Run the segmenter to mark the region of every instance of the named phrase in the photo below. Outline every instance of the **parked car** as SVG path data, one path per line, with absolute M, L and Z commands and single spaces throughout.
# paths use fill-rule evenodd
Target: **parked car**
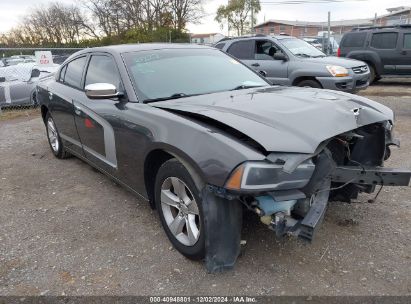
M 392 77 L 411 76 L 411 25 L 400 25 L 396 26 L 376 27 L 361 28 L 355 29 L 343 36 L 338 53 L 338 57 L 343 57 L 361 60 L 367 63 L 369 67 L 371 75 L 371 83 L 382 78 L 380 77 Z
M 326 34 L 323 35 L 325 36 L 313 36 L 303 37 L 302 39 L 307 42 L 314 46 L 320 50 L 327 54 L 336 55 L 338 51 L 339 45 L 335 38 L 332 35 L 329 42 Z
M 19 64 L 0 68 L 0 108 L 8 107 L 12 106 L 29 105 L 37 106 L 37 98 L 36 85 L 48 77 L 52 76 L 59 66 L 55 65 L 51 67 L 42 67 L 32 63 L 21 63 Z
M 302 39 L 312 45 L 318 49 L 322 51 L 322 47 L 323 47 L 322 43 L 319 42 L 317 38 L 318 37 L 303 37 Z
M 19 64 L 24 63 L 33 63 L 36 61 L 34 56 L 28 55 L 15 55 L 7 58 L 3 58 L 3 62 L 5 65 L 6 66 L 10 66 Z
M 263 77 L 232 57 L 214 48 L 194 45 L 154 44 L 124 45 L 85 49 L 72 55 L 58 71 L 56 77 L 38 85 L 38 98 L 52 153 L 59 159 L 74 155 L 95 167 L 138 196 L 148 201 L 158 212 L 166 234 L 175 248 L 190 259 L 205 259 L 208 271 L 217 271 L 234 266 L 240 248 L 243 207 L 256 212 L 264 223 L 279 236 L 292 235 L 311 241 L 325 213 L 330 193 L 353 199 L 361 191 L 372 193 L 377 185 L 409 185 L 411 171 L 383 168 L 383 163 L 389 156 L 389 146 L 399 143 L 391 136 L 395 117 L 390 109 L 366 98 L 344 93 L 305 88 L 271 86 Z
M 369 73 L 367 65 L 363 62 L 349 59 L 343 59 L 335 57 L 328 57 L 322 52 L 308 43 L 300 39 L 289 36 L 277 36 L 273 37 L 269 36 L 258 35 L 254 37 L 249 37 L 230 39 L 217 44 L 216 47 L 239 59 L 248 66 L 261 73 L 273 84 L 306 87 L 320 88 L 353 92 L 367 88 L 369 84 Z

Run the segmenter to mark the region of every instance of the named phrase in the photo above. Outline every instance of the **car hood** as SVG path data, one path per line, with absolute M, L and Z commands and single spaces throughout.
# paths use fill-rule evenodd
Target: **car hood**
M 332 56 L 328 56 L 330 57 L 307 58 L 300 59 L 306 62 L 310 62 L 318 64 L 331 65 L 335 65 L 342 66 L 346 68 L 351 68 L 366 65 L 364 62 L 357 60 L 353 59 L 349 59 Z
M 388 108 L 378 103 L 362 97 L 341 92 L 308 88 L 300 88 L 275 86 L 262 88 L 209 94 L 153 103 L 149 105 L 162 109 L 176 111 L 181 114 L 190 116 L 192 114 L 203 116 L 228 126 L 248 136 L 261 145 L 266 151 L 275 152 L 314 153 L 317 147 L 324 141 L 339 134 L 355 129 L 361 126 L 388 120 L 393 120 L 393 112 Z

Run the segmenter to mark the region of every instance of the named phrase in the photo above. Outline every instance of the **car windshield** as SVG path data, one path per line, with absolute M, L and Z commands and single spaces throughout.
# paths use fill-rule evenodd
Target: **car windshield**
M 281 42 L 287 49 L 295 55 L 299 57 L 307 58 L 314 57 L 325 57 L 326 55 L 315 47 L 305 41 L 298 39 L 292 38 L 288 38 L 286 39 L 282 39 Z
M 172 99 L 223 91 L 235 90 L 253 87 L 269 86 L 268 82 L 236 60 L 216 49 L 163 49 L 161 50 L 155 50 L 124 53 L 123 56 L 137 92 L 141 99 L 146 102 L 156 101 L 156 99 Z

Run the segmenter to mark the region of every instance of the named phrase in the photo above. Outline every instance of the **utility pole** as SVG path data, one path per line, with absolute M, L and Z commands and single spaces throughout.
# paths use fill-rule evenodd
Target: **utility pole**
M 230 22 L 228 17 L 227 20 L 227 37 L 230 37 Z M 228 0 L 228 4 L 226 5 L 229 5 L 230 4 L 230 0 Z
M 330 40 L 331 26 L 331 12 L 328 12 L 328 30 L 327 47 L 327 55 L 330 55 L 331 39 Z
M 254 34 L 254 11 L 253 4 L 253 0 L 250 0 L 251 10 L 251 34 Z
M 374 26 L 378 25 L 377 24 L 377 13 L 375 13 L 374 22 Z

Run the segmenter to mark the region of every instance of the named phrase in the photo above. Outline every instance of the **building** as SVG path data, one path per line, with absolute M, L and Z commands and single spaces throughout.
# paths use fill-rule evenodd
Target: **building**
M 328 22 L 295 21 L 279 20 L 272 19 L 274 20 L 269 20 L 254 27 L 256 34 L 276 35 L 281 34 L 285 34 L 298 37 L 307 36 L 317 36 L 318 32 L 328 30 Z M 353 29 L 353 28 L 371 26 L 375 24 L 382 26 L 400 24 L 411 24 L 411 7 L 407 7 L 401 6 L 402 7 L 391 8 L 387 9 L 388 13 L 376 18 L 359 19 L 335 21 L 331 21 L 331 31 L 336 35 L 340 35 Z
M 191 43 L 200 44 L 214 44 L 224 38 L 225 38 L 225 36 L 221 34 L 217 33 L 208 33 L 204 34 L 192 34 L 190 35 L 190 39 Z

